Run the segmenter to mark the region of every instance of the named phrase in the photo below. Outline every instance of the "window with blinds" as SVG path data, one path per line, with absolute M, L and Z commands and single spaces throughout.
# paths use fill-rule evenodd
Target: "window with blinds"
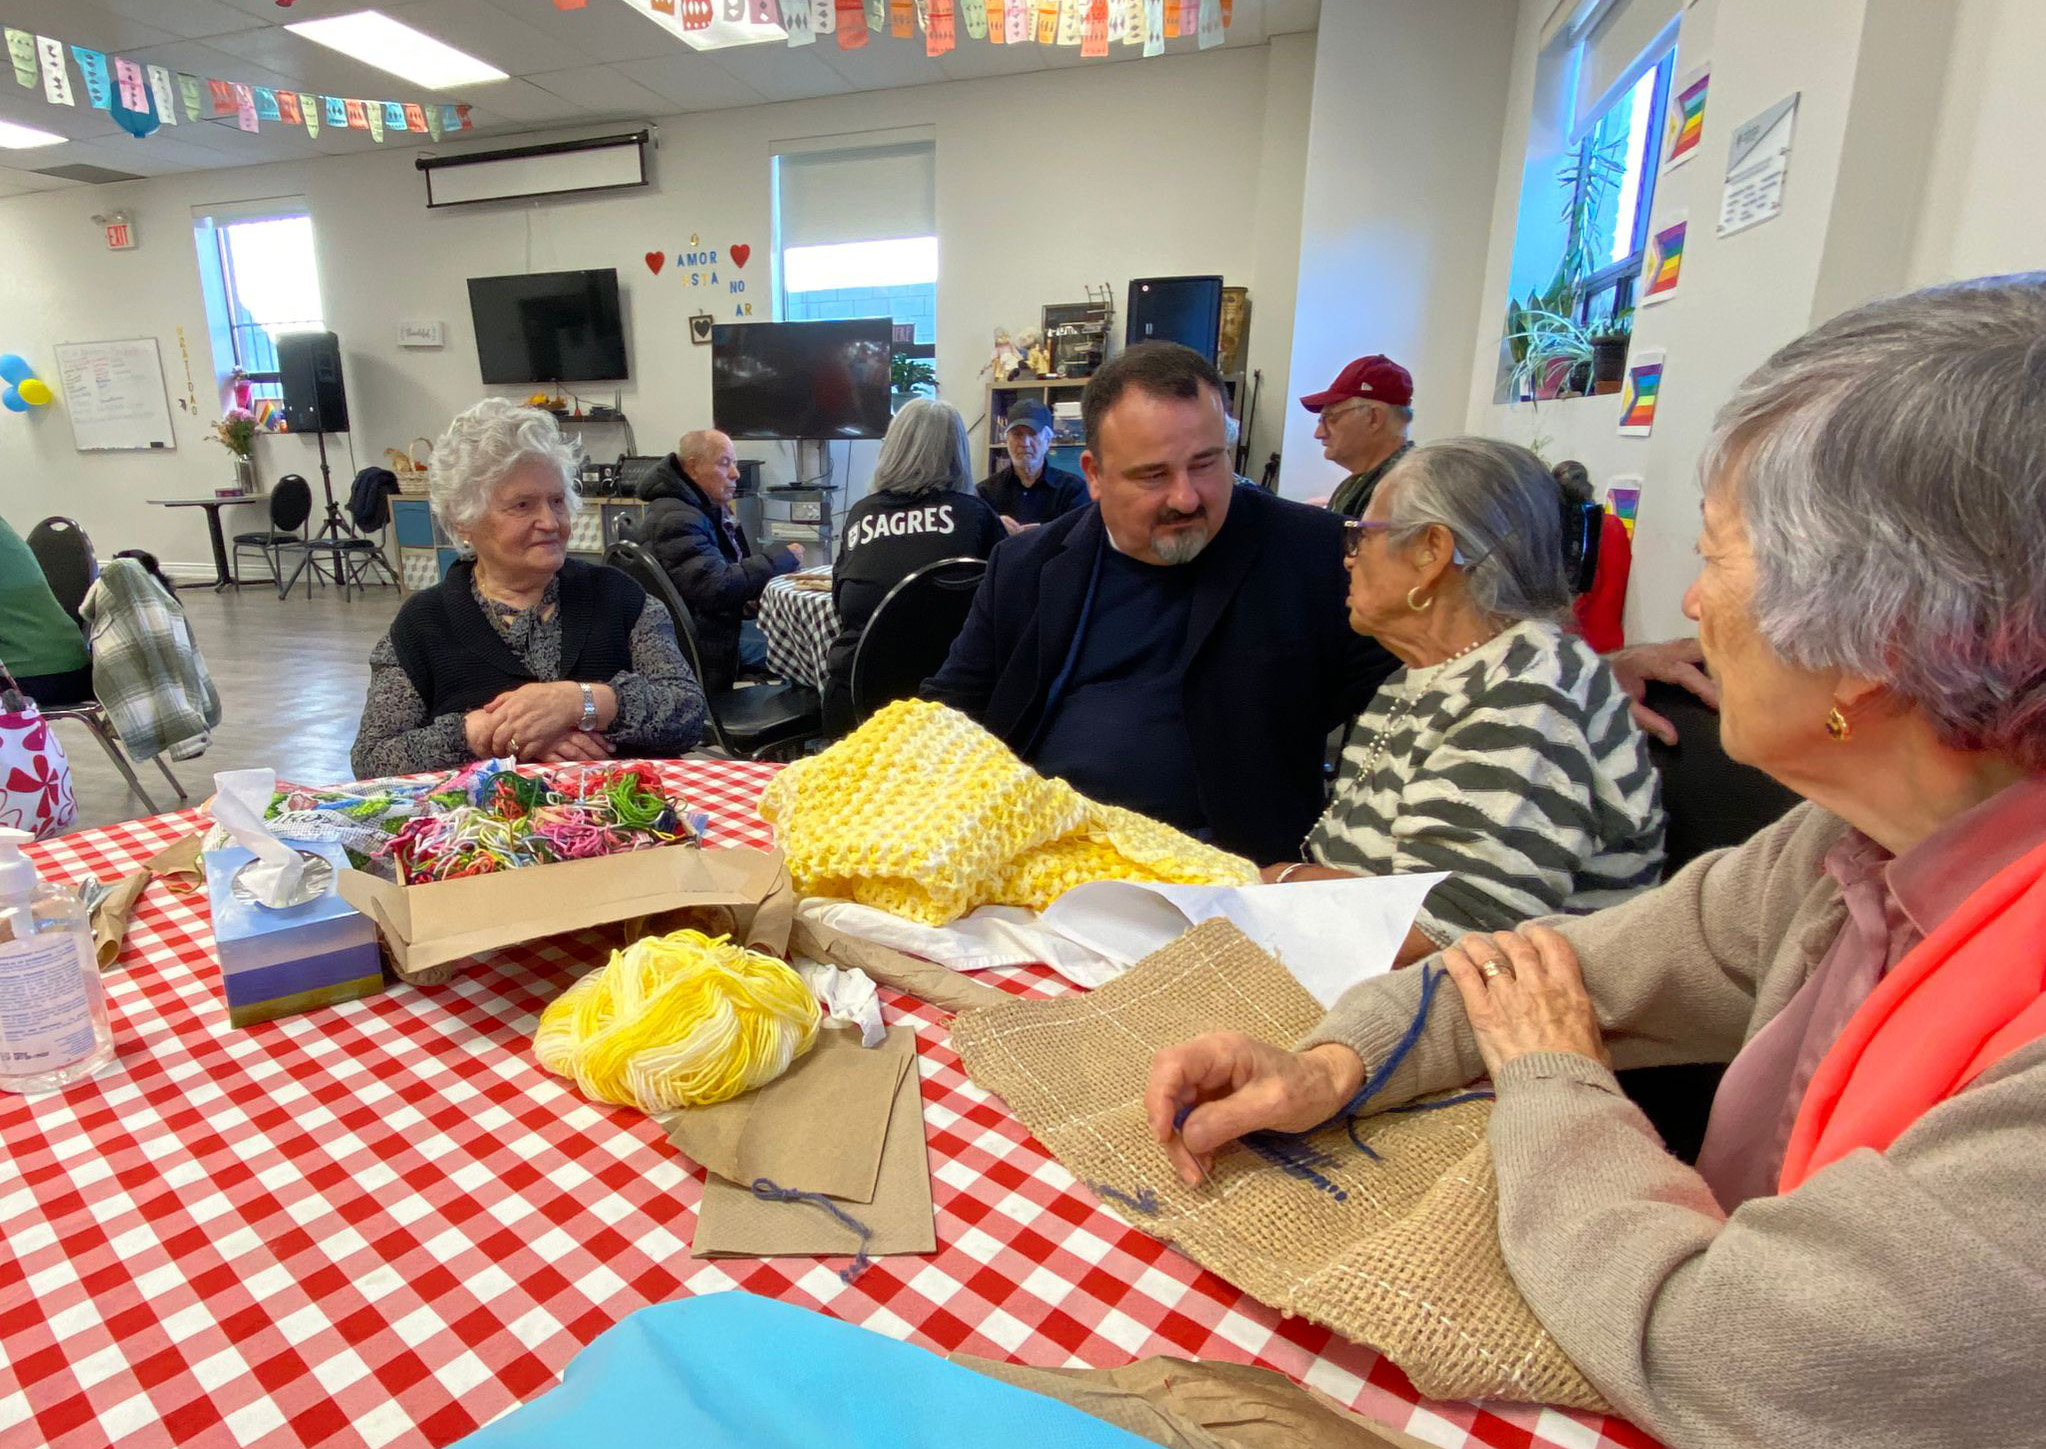
M 887 316 L 895 321 L 896 392 L 929 392 L 934 355 L 938 242 L 935 218 L 935 143 L 918 141 L 785 152 L 774 157 L 775 233 L 778 257 L 777 314 L 782 321 L 829 320 Z

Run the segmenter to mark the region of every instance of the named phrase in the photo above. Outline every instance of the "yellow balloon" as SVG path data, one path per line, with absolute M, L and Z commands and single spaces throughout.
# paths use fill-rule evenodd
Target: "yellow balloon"
M 49 404 L 53 399 L 53 394 L 46 381 L 32 377 L 20 383 L 17 389 L 23 400 L 33 406 L 41 407 Z

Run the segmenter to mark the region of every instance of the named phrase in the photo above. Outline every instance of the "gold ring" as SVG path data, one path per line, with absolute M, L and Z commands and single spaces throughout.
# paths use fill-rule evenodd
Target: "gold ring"
M 518 754 L 520 746 L 516 737 L 512 737 L 509 742 L 511 751 L 514 756 Z
M 1489 960 L 1479 964 L 1479 969 L 1483 977 L 1488 980 L 1503 976 L 1512 977 L 1514 973 L 1511 965 L 1495 960 Z

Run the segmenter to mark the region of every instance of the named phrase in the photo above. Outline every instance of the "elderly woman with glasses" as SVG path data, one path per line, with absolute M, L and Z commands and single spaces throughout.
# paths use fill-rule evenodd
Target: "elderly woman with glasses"
M 1564 624 L 1571 599 L 1565 574 L 1560 493 L 1552 474 L 1532 452 L 1508 443 L 1461 437 L 1405 453 L 1375 490 L 1363 518 L 1348 524 L 1349 614 L 1353 630 L 1376 638 L 1403 663 L 1348 732 L 1333 800 L 1304 843 L 1303 861 L 1266 870 L 1266 880 L 1286 882 L 1357 875 L 1447 871 L 1450 876 L 1431 892 L 1398 958 L 1403 964 L 1433 953 L 1468 931 L 1507 929 L 1535 915 L 1599 910 L 1653 885 L 1660 875 L 1664 821 L 1656 775 L 1626 696 L 1605 664 Z
M 1542 1324 L 1618 1410 L 1676 1449 L 1835 1444 L 1874 1449 L 2037 1443 L 2046 1408 L 2037 1351 L 2046 1327 L 2046 649 L 2046 273 L 1960 284 L 1863 306 L 1789 344 L 1751 374 L 1721 411 L 1704 458 L 1702 569 L 1684 601 L 1721 688 L 1724 748 L 1807 798 L 1743 846 L 1702 857 L 1656 891 L 1591 917 L 1463 940 L 1437 963 L 1375 979 L 1350 990 L 1293 1052 L 1213 1035 L 1166 1051 L 1154 1064 L 1146 1110 L 1185 1178 L 1197 1179 L 1196 1159 L 1248 1131 L 1308 1127 L 1353 1104 L 1367 1073 L 1383 1078 L 1373 1109 L 1490 1076 L 1497 1100 L 1489 1122 L 1504 1263 Z M 1611 1069 L 1728 1060 L 1695 1169 L 1668 1154 Z
M 573 483 L 576 453 L 545 412 L 489 398 L 459 415 L 434 447 L 428 480 L 434 514 L 465 549 L 441 583 L 410 596 L 372 653 L 369 692 L 351 759 L 361 778 L 448 768 L 476 759 L 509 756 L 531 762 L 595 760 L 618 754 L 673 757 L 695 746 L 706 714 L 703 693 L 680 652 L 667 610 L 622 573 L 566 556 L 570 524 L 582 503 Z

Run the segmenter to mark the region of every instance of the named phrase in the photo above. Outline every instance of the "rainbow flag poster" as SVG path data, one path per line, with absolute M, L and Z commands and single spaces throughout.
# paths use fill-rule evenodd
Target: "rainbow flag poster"
M 1642 480 L 1638 477 L 1623 477 L 1613 479 L 1606 492 L 1606 503 L 1608 512 L 1621 521 L 1631 540 L 1635 533 Z
M 1620 435 L 1645 437 L 1651 434 L 1658 405 L 1664 370 L 1664 352 L 1637 352 L 1630 358 L 1625 386 L 1623 390 L 1619 431 Z
M 1710 65 L 1696 67 L 1677 80 L 1666 108 L 1666 132 L 1663 164 L 1665 169 L 1682 164 L 1696 154 L 1701 141 L 1710 76 Z
M 1649 305 L 1669 300 L 1676 291 L 1680 275 L 1687 225 L 1686 220 L 1679 220 L 1671 225 L 1652 234 L 1646 249 L 1637 293 L 1639 305 Z

